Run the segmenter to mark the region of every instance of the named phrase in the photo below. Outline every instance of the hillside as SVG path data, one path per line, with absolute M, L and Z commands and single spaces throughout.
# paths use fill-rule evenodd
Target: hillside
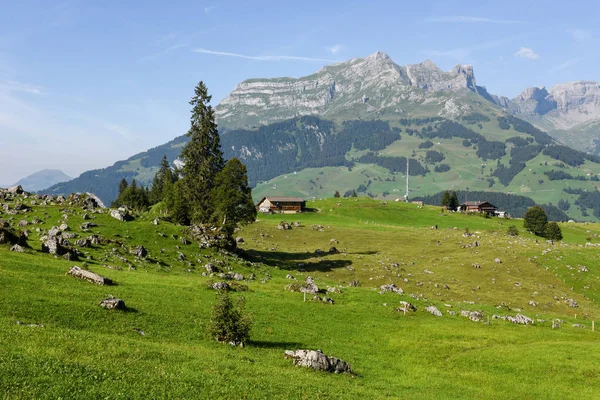
M 191 398 L 279 398 L 404 397 L 430 399 L 451 396 L 458 399 L 487 398 L 594 398 L 599 388 L 594 353 L 600 340 L 590 323 L 600 317 L 597 258 L 600 229 L 598 224 L 562 224 L 565 241 L 551 245 L 522 232 L 522 221 L 440 213 L 439 207 L 419 208 L 414 204 L 380 202 L 366 198 L 316 201 L 308 204 L 319 212 L 293 215 L 300 225 L 284 231 L 276 228 L 282 216 L 264 216 L 238 233 L 245 241 L 237 254 L 200 248 L 182 228 L 161 220 L 155 226 L 149 214 L 134 215 L 134 220 L 125 223 L 110 217 L 107 210 L 91 207 L 84 197 L 57 198 L 3 195 L 4 238 L 26 229 L 29 237 L 20 239 L 25 253 L 10 252 L 10 244 L 0 244 L 0 286 L 11 290 L 0 290 L 0 385 L 6 398 L 93 398 L 100 397 Z M 243 349 L 213 342 L 206 334 L 215 293 L 208 284 L 225 278 L 205 272 L 209 262 L 222 271 L 244 274 L 245 281 L 227 280 L 239 288 L 234 297 L 243 295 L 254 320 L 251 342 Z M 350 362 L 357 376 L 324 374 L 295 367 L 283 357 L 285 349 L 316 348 Z M 81 261 L 70 261 L 42 253 L 40 238 L 64 221 L 69 227 L 62 234 L 80 254 Z M 302 294 L 285 289 L 292 283 L 301 284 L 308 274 L 334 301 L 334 305 L 304 300 Z M 97 286 L 64 274 L 76 264 L 114 280 L 113 286 Z M 97 304 L 109 294 L 124 299 L 128 311 L 106 311 Z M 534 325 L 517 325 L 501 319 L 521 313 L 533 319 Z M 379 286 L 393 282 L 405 294 L 379 293 Z M 415 305 L 416 312 L 397 312 L 401 300 Z M 520 237 L 508 237 L 505 230 L 511 223 L 519 227 Z M 462 312 L 481 312 L 480 323 L 461 316 Z M 95 235 L 98 243 L 82 247 L 77 240 Z M 424 310 L 432 304 L 444 313 L 439 318 Z M 149 251 L 144 258 L 130 252 L 141 245 Z M 551 329 L 552 319 L 560 318 L 560 329 Z M 467 226 L 473 236 L 463 236 Z
M 44 169 L 19 180 L 18 182 L 10 186 L 15 186 L 20 185 L 26 190 L 31 192 L 43 190 L 59 183 L 68 181 L 72 179 L 62 171 L 53 169 Z
M 430 61 L 400 67 L 383 53 L 327 66 L 310 76 L 298 78 L 254 79 L 243 82 L 215 108 L 221 132 L 222 147 L 225 157 L 238 157 L 247 165 L 250 184 L 254 186 L 255 199 L 267 194 L 297 195 L 308 199 L 330 197 L 337 190 L 343 194 L 355 190 L 360 194 L 382 199 L 403 197 L 405 193 L 406 158 L 410 159 L 410 197 L 430 196 L 445 190 L 490 191 L 526 196 L 537 203 L 557 206 L 572 219 L 596 222 L 600 217 L 600 209 L 584 192 L 594 193 L 599 185 L 600 158 L 566 147 L 535 126 L 506 112 L 511 111 L 527 117 L 528 113 L 546 110 L 543 105 L 530 104 L 529 98 L 541 99 L 539 92 L 533 91 L 519 101 L 491 95 L 476 83 L 473 67 L 458 65 L 450 71 L 443 71 Z M 50 187 L 47 193 L 94 192 L 108 205 L 116 197 L 118 181 L 136 178 L 142 185 L 149 185 L 163 155 L 174 163 L 188 138 L 181 136 L 166 144 L 131 157 L 105 169 L 86 172 L 74 180 Z

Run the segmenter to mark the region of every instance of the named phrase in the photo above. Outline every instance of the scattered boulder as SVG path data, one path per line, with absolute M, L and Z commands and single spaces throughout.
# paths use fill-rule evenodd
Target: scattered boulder
M 578 308 L 578 302 L 572 298 L 568 298 L 570 299 L 565 300 L 565 303 L 571 307 L 574 308 Z
M 10 249 L 10 251 L 23 253 L 24 251 L 25 253 L 25 249 L 21 246 L 18 244 L 14 244 Z
M 81 247 L 88 247 L 92 244 L 91 243 L 88 239 L 80 239 L 75 242 L 75 244 L 76 246 Z
M 114 209 L 110 210 L 110 216 L 120 221 L 126 222 L 132 220 L 133 220 L 133 218 L 126 210 L 120 209 Z
M 207 272 L 210 273 L 214 273 L 218 272 L 218 268 L 213 264 L 211 263 L 207 263 L 204 267 Z
M 110 297 L 107 298 L 101 301 L 99 305 L 104 308 L 108 310 L 112 310 L 114 309 L 121 310 L 125 310 L 126 308 L 125 302 L 121 299 L 110 296 Z
M 212 286 L 213 289 L 218 290 L 231 290 L 231 288 L 229 284 L 225 282 L 215 282 Z
M 301 291 L 310 294 L 316 294 L 320 291 L 318 287 L 315 283 L 313 278 L 309 276 L 308 275 L 305 281 L 305 285 L 301 288 Z
M 408 302 L 404 301 L 400 301 L 400 307 L 395 310 L 399 312 L 404 312 L 404 313 L 408 312 L 412 312 L 416 311 L 416 307 L 412 304 Z
M 531 300 L 530 299 L 529 304 L 530 306 L 535 307 L 537 306 L 537 303 L 535 301 Z
M 61 245 L 60 240 L 55 237 L 51 237 L 42 243 L 42 252 L 52 254 L 59 255 L 59 256 L 64 254 L 68 251 Z
M 282 221 L 278 224 L 277 229 L 282 230 L 291 230 L 292 228 L 292 226 L 288 223 L 284 221 Z
M 24 193 L 24 191 L 20 184 L 16 186 L 13 186 L 7 189 L 8 193 L 15 195 L 20 195 Z
M 331 247 L 328 252 L 331 254 L 335 254 L 339 252 L 337 248 L 335 247 Z
M 315 370 L 333 373 L 348 373 L 353 374 L 350 365 L 346 362 L 340 359 L 326 355 L 319 350 L 297 350 L 295 351 L 287 350 L 284 357 L 293 359 L 294 365 L 311 368 Z
M 494 262 L 499 264 L 502 263 L 501 259 L 499 258 L 495 258 Z
M 473 321 L 474 322 L 479 322 L 483 320 L 483 315 L 481 312 L 477 311 L 471 311 L 468 316 L 469 320 Z
M 380 294 L 387 293 L 385 292 L 390 292 L 399 294 L 403 294 L 405 292 L 400 288 L 398 287 L 394 284 L 387 284 L 380 286 Z
M 86 230 L 90 229 L 94 227 L 98 227 L 96 226 L 98 225 L 91 222 L 87 222 L 82 224 L 81 223 L 80 227 L 82 230 Z
M 146 249 L 142 246 L 138 246 L 131 251 L 131 255 L 132 254 L 138 257 L 145 258 L 147 255 L 148 254 L 147 249 Z
M 517 314 L 515 317 L 507 316 L 506 319 L 512 323 L 517 324 L 529 325 L 534 324 L 534 321 L 530 318 L 521 314 Z
M 68 272 L 68 275 L 70 275 L 80 279 L 86 280 L 93 283 L 100 285 L 112 285 L 112 280 L 87 270 L 81 268 L 77 266 L 73 266 Z
M 349 286 L 354 287 L 359 287 L 360 285 L 360 283 L 358 279 L 355 279 L 350 281 Z
M 442 314 L 435 306 L 431 305 L 427 307 L 426 306 L 425 310 L 434 315 L 440 317 L 442 317 Z
M 240 244 L 243 243 L 244 243 L 244 241 L 243 237 L 236 237 L 235 239 L 236 243 Z

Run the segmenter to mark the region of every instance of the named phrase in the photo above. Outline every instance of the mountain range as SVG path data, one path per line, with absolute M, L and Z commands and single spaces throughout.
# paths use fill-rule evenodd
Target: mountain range
M 21 185 L 24 190 L 31 192 L 43 190 L 59 183 L 71 180 L 72 178 L 60 170 L 52 169 L 43 169 L 45 170 L 38 171 L 26 177 L 21 179 L 12 186 Z
M 554 86 L 548 90 L 541 88 L 529 88 L 514 99 L 493 95 L 477 83 L 472 65 L 457 65 L 449 71 L 443 71 L 431 61 L 403 66 L 397 65 L 384 53 L 379 52 L 368 56 L 326 66 L 310 76 L 296 78 L 251 79 L 242 82 L 215 107 L 225 157 L 239 157 L 248 167 L 249 177 L 256 197 L 269 193 L 297 195 L 308 198 L 331 196 L 336 189 L 343 193 L 353 190 L 375 197 L 402 197 L 407 159 L 410 164 L 411 196 L 433 194 L 443 190 L 490 191 L 522 194 L 539 203 L 551 203 L 575 219 L 594 220 L 600 217 L 600 206 L 586 193 L 597 186 L 600 163 L 597 145 L 600 138 L 599 88 L 596 82 L 583 81 Z M 88 171 L 72 181 L 56 185 L 47 190 L 54 194 L 81 191 L 96 192 L 106 203 L 115 198 L 118 182 L 121 178 L 136 179 L 143 184 L 149 184 L 164 153 L 174 163 L 188 138 L 181 136 L 166 144 L 131 157 L 103 170 Z

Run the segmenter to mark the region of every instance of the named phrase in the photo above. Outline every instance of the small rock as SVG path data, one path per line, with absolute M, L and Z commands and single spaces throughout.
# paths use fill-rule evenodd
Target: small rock
M 111 296 L 106 299 L 102 300 L 99 305 L 104 308 L 110 310 L 116 309 L 121 310 L 125 310 L 126 308 L 125 302 L 121 299 L 117 298 Z
M 425 310 L 434 315 L 440 317 L 442 317 L 442 314 L 435 306 L 431 305 L 427 307 L 426 306 Z

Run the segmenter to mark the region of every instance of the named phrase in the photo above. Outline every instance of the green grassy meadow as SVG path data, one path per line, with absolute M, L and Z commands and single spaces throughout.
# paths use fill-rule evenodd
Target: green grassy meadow
M 359 198 L 318 200 L 308 203 L 315 212 L 291 215 L 259 215 L 258 221 L 237 233 L 245 239 L 236 255 L 182 243 L 183 228 L 163 221 L 154 226 L 150 215 L 141 215 L 131 222 L 119 222 L 105 213 L 89 214 L 97 226 L 86 232 L 80 230 L 83 211 L 75 206 L 34 206 L 32 212 L 4 218 L 14 225 L 22 219 L 43 221 L 29 227 L 29 247 L 24 254 L 10 252 L 8 245 L 0 245 L 0 392 L 2 398 L 69 399 L 113 398 L 284 399 L 382 398 L 415 399 L 598 399 L 600 376 L 596 354 L 600 344 L 599 327 L 592 333 L 591 324 L 600 319 L 600 271 L 597 265 L 600 224 L 561 224 L 565 240 L 552 245 L 523 231 L 521 221 L 440 212 L 440 208 Z M 244 282 L 249 290 L 232 294 L 244 297 L 254 322 L 250 343 L 242 349 L 211 341 L 206 332 L 216 294 L 207 284 L 222 279 L 201 275 L 207 262 L 257 279 Z M 39 239 L 50 226 L 59 225 L 65 212 L 70 229 L 82 237 L 95 233 L 110 242 L 83 250 L 89 258 L 75 263 L 41 253 Z M 332 375 L 299 368 L 284 358 L 284 350 L 317 349 L 350 363 L 356 375 Z M 338 288 L 342 293 L 328 293 L 335 305 L 304 300 L 303 294 L 284 289 L 293 282 L 301 283 L 310 274 L 321 289 Z M 98 286 L 64 275 L 72 265 L 84 266 L 115 281 L 114 286 Z M 97 304 L 109 294 L 125 300 L 128 311 L 106 311 Z M 492 315 L 515 315 L 519 312 L 537 321 L 533 326 L 515 325 Z M 459 315 L 461 310 L 482 311 L 485 322 L 473 322 Z M 379 293 L 380 284 L 395 283 L 405 294 Z M 418 311 L 405 315 L 396 311 L 401 300 L 414 304 Z M 128 251 L 139 244 L 150 251 L 146 259 L 137 259 Z M 285 231 L 276 228 L 281 220 L 301 222 L 301 226 Z M 519 237 L 507 237 L 506 228 L 514 223 L 520 230 Z M 424 310 L 434 304 L 444 315 L 437 318 Z M 551 329 L 551 320 L 561 318 L 561 328 Z M 577 300 L 578 308 L 572 308 L 564 300 Z M 361 282 L 359 287 L 348 286 L 353 279 Z M 327 253 L 334 245 L 340 252 Z M 464 247 L 477 241 L 478 247 Z M 466 227 L 472 235 L 464 237 Z

